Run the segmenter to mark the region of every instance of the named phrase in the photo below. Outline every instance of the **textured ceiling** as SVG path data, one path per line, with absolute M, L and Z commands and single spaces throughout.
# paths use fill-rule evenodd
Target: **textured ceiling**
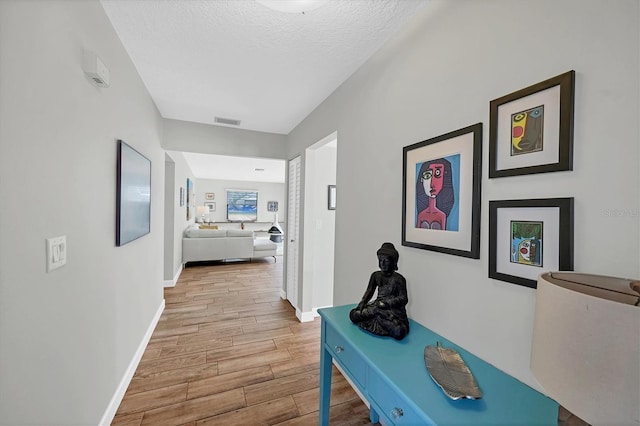
M 214 125 L 214 117 L 240 120 L 238 128 L 283 134 L 287 134 L 354 72 L 425 4 L 428 0 L 328 0 L 316 9 L 303 13 L 288 13 L 272 10 L 253 0 L 102 0 L 102 5 L 163 117 Z M 274 0 L 283 3 L 288 0 Z

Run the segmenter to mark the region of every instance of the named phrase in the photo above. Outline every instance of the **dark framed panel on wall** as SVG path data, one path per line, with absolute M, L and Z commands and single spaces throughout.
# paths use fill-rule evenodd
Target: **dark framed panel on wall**
M 336 210 L 337 194 L 337 192 L 336 185 L 328 185 L 328 210 Z
M 403 148 L 403 193 L 402 216 L 402 245 L 427 250 L 477 259 L 480 251 L 481 166 L 482 156 L 482 122 L 436 137 Z
M 573 198 L 551 198 L 547 199 L 533 199 L 489 201 L 489 277 L 527 287 L 536 288 L 539 274 L 549 271 L 573 271 Z
M 116 226 L 116 246 L 121 246 L 150 233 L 151 199 L 151 161 L 122 140 L 118 140 L 117 155 Z
M 573 169 L 573 136 L 575 72 L 570 71 L 560 75 L 501 97 L 490 102 L 489 161 L 489 177 L 493 178 L 569 170 Z

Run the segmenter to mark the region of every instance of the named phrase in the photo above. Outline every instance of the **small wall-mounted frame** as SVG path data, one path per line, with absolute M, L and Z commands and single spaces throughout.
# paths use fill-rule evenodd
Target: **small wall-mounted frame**
M 337 197 L 336 190 L 336 185 L 328 185 L 328 209 L 331 210 L 336 210 L 336 195 Z
M 268 201 L 267 204 L 267 211 L 270 212 L 277 212 L 278 210 L 278 201 Z
M 214 200 L 215 198 L 215 193 L 205 193 L 205 200 L 210 201 L 210 200 Z
M 208 209 L 209 213 L 217 211 L 216 210 L 216 202 L 205 202 L 204 205 L 209 208 Z
M 402 245 L 415 248 L 471 258 L 478 259 L 480 254 L 481 167 L 482 139 L 482 122 L 411 145 L 403 147 L 403 172 Z
M 194 194 L 192 194 L 193 188 L 193 181 L 187 177 L 186 186 L 186 216 L 187 220 L 190 220 L 192 216 L 193 210 L 195 206 Z
M 495 279 L 533 288 L 537 288 L 537 279 L 540 274 L 547 271 L 573 271 L 573 198 L 552 198 L 548 199 L 530 199 L 489 201 L 489 277 Z
M 560 75 L 496 99 L 490 102 L 489 163 L 489 177 L 492 178 L 559 171 L 572 170 L 573 148 L 573 130 L 575 71 L 570 71 Z

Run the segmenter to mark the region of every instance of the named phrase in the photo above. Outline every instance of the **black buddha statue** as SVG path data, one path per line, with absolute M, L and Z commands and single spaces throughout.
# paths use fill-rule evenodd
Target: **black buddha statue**
M 403 339 L 409 333 L 409 322 L 405 308 L 408 300 L 405 277 L 396 272 L 399 255 L 392 243 L 385 242 L 377 252 L 380 270 L 372 273 L 366 290 L 358 306 L 349 312 L 351 321 L 369 332 L 382 336 L 390 336 L 397 340 Z M 370 301 L 377 288 L 377 299 Z

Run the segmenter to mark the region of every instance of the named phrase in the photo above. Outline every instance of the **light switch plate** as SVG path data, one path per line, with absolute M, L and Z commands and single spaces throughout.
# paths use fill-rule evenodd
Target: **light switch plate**
M 67 256 L 67 251 L 66 236 L 61 236 L 57 237 L 51 238 L 46 239 L 47 272 L 50 272 L 61 267 L 66 264 Z

